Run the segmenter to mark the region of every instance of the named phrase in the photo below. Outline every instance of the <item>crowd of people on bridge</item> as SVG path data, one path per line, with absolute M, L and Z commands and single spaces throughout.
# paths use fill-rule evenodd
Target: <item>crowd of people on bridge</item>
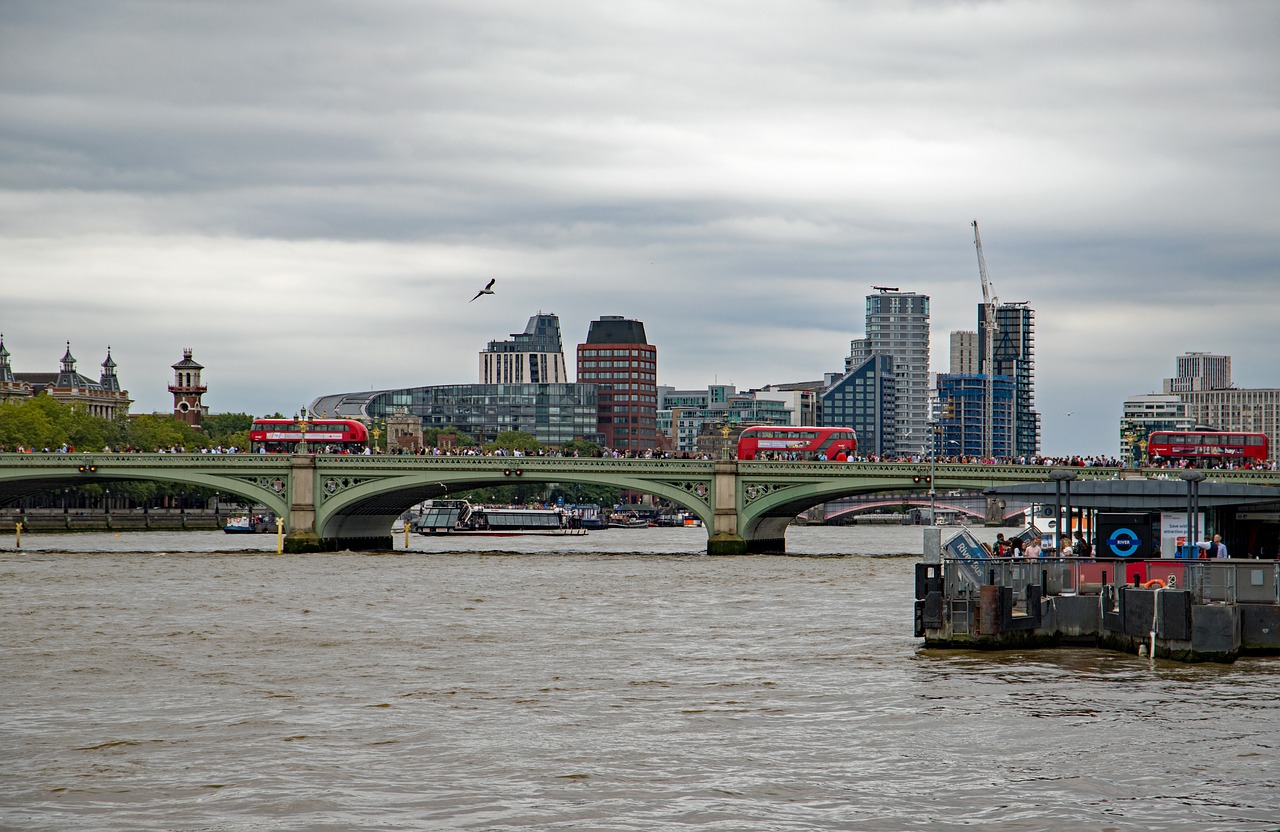
M 842 451 L 829 459 L 825 453 L 808 453 L 793 451 L 777 451 L 759 454 L 758 461 L 921 464 L 942 464 L 1098 468 L 1125 468 L 1123 461 L 1113 456 L 1025 456 L 1011 457 L 941 456 L 934 459 L 925 454 L 888 455 L 863 454 L 845 455 Z M 313 443 L 307 447 L 312 454 L 331 454 L 441 456 L 532 456 L 558 458 L 582 456 L 578 450 L 563 452 L 557 449 L 541 449 L 527 454 L 519 450 L 487 449 L 479 445 L 443 449 L 438 447 L 410 449 L 393 448 L 385 452 L 371 447 Z M 1262 463 L 1197 460 L 1159 460 L 1142 464 L 1144 468 L 1179 470 L 1190 468 L 1210 470 L 1280 470 L 1280 461 L 1272 460 Z M 594 453 L 593 457 L 619 459 L 710 460 L 718 457 L 706 453 L 647 450 L 622 450 L 603 447 Z M 183 454 L 188 453 L 213 454 L 270 453 L 266 448 L 251 450 L 235 446 L 216 445 L 189 450 L 181 445 L 157 449 L 157 453 Z M 16 445 L 14 453 L 77 453 L 75 445 L 65 443 L 59 446 L 38 448 Z M 143 453 L 141 449 L 128 446 L 117 448 L 106 446 L 100 453 Z M 12 452 L 0 443 L 0 453 Z

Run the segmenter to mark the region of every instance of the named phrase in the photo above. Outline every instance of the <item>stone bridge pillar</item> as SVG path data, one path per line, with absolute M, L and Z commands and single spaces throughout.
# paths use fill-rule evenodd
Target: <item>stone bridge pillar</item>
M 747 553 L 747 545 L 739 530 L 737 466 L 737 461 L 719 461 L 714 464 L 712 483 L 713 511 L 713 528 L 708 543 L 708 555 L 739 555 Z
M 316 474 L 315 457 L 308 454 L 295 454 L 290 457 L 290 465 L 288 491 L 289 495 L 289 514 L 287 520 L 286 550 L 292 552 L 318 551 L 321 547 L 321 541 L 316 531 L 315 486 Z

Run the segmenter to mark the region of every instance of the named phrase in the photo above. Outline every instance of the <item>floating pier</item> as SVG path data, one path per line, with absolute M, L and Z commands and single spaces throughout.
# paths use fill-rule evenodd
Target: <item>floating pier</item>
M 1187 662 L 1232 662 L 1242 655 L 1280 655 L 1280 563 L 1248 559 L 1188 560 L 1165 558 L 1139 561 L 1062 558 L 1046 559 L 935 558 L 916 565 L 915 636 L 924 638 L 926 648 L 1001 649 L 1086 645 Z

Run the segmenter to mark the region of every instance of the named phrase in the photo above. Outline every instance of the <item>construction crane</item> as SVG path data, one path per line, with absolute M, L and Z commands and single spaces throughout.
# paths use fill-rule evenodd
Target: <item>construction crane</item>
M 994 351 L 995 333 L 998 327 L 996 316 L 999 300 L 992 290 L 988 276 L 978 226 L 977 219 L 972 222 L 982 290 L 985 325 L 983 338 L 984 403 L 982 425 L 982 453 L 985 458 L 993 457 L 994 382 Z

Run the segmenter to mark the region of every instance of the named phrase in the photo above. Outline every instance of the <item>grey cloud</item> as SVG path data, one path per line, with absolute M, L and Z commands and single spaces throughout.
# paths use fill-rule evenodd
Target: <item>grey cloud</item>
M 934 368 L 945 368 L 947 331 L 973 327 L 980 294 L 968 220 L 979 217 L 999 296 L 1030 302 L 1040 314 L 1039 379 L 1047 448 L 1111 449 L 1118 397 L 1154 389 L 1184 349 L 1224 351 L 1263 385 L 1277 346 L 1277 148 L 1280 9 L 1270 3 L 1150 2 L 1090 5 L 996 2 L 684 4 L 352 3 L 10 3 L 0 9 L 0 275 L 16 312 L 0 311 L 7 346 L 30 365 L 61 344 L 59 328 L 120 349 L 121 374 L 149 408 L 163 408 L 168 364 L 191 345 L 221 384 L 215 408 L 263 411 L 339 389 L 469 380 L 483 343 L 517 329 L 539 307 L 560 313 L 570 342 L 600 313 L 641 317 L 659 348 L 663 382 L 696 387 L 717 375 L 746 387 L 834 372 L 862 327 L 863 299 L 871 284 L 897 285 L 934 296 Z M 504 279 L 496 304 L 460 315 L 448 300 L 495 273 Z M 1086 386 L 1099 414 L 1059 425 L 1049 418 Z M 83 298 L 86 308 L 44 306 L 31 281 Z M 166 314 L 178 309 L 220 310 L 245 297 L 255 306 L 230 316 Z M 266 367 L 278 387 L 262 383 L 255 351 L 294 363 Z M 307 300 L 282 293 L 306 282 Z

